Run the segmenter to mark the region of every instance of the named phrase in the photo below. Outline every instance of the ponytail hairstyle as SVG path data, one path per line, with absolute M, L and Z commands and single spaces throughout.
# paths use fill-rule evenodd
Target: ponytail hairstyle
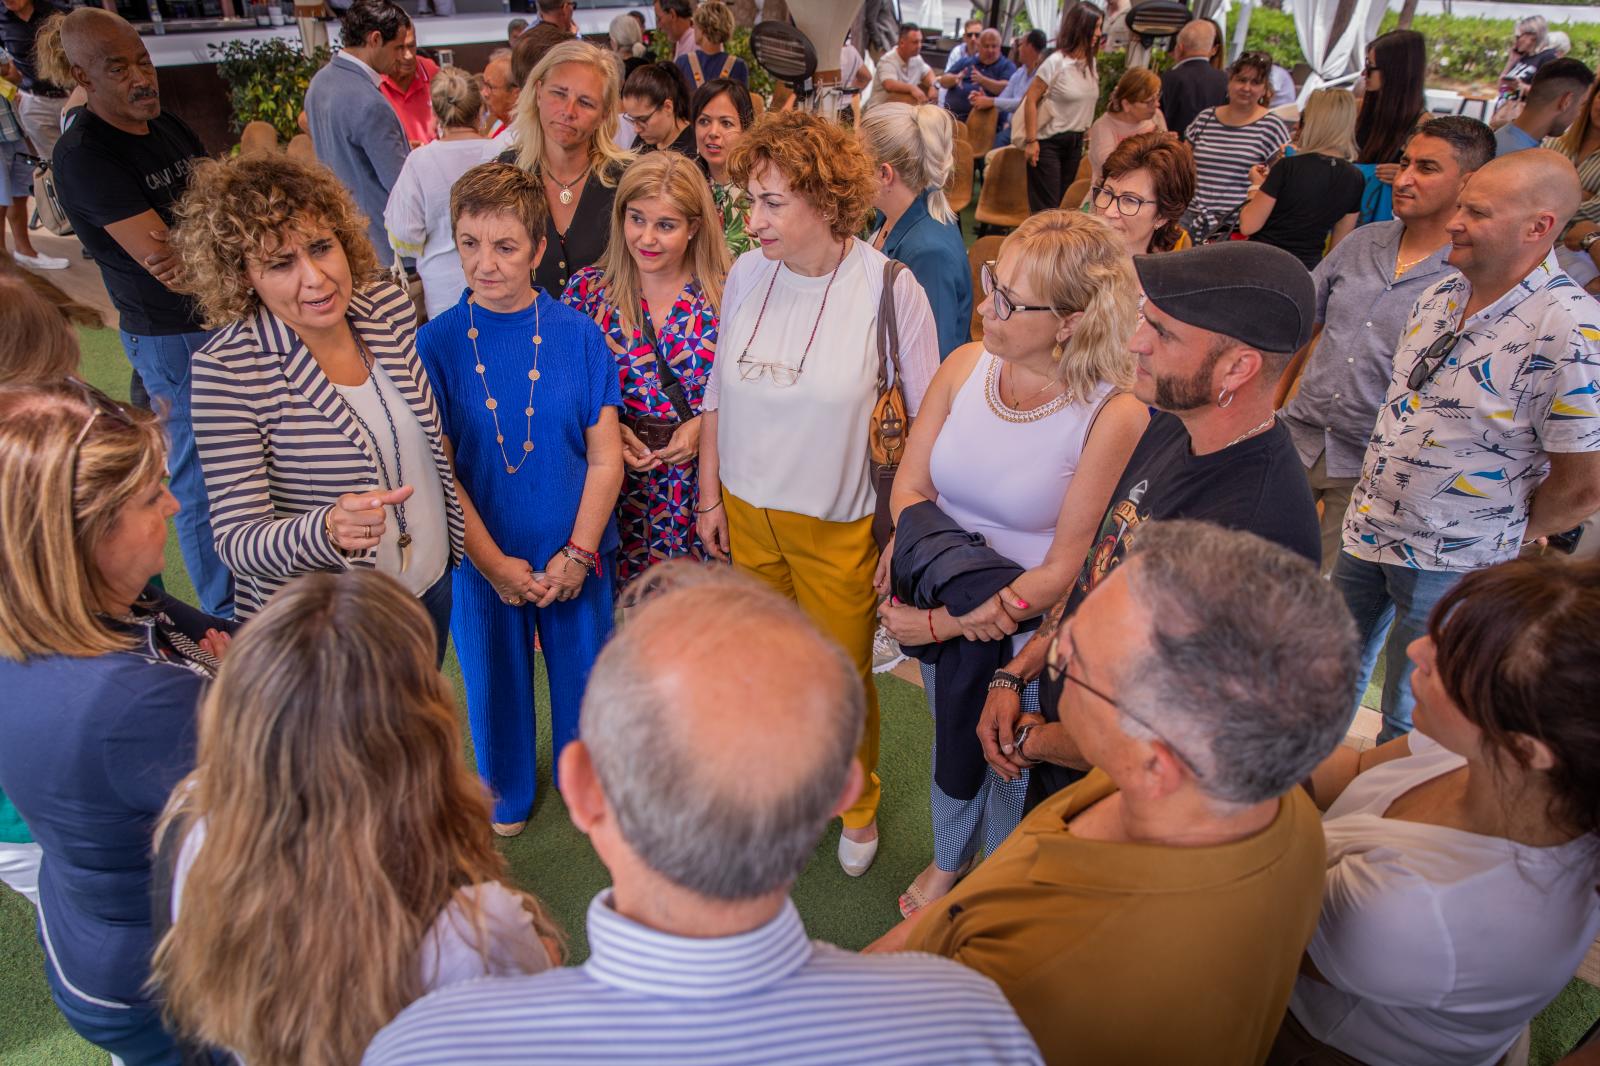
M 863 146 L 876 164 L 890 166 L 903 184 L 918 194 L 928 191 L 928 212 L 938 222 L 948 224 L 956 219 L 943 190 L 954 168 L 955 121 L 949 110 L 931 104 L 917 105 L 890 102 L 871 109 L 859 123 L 859 135 Z
M 441 133 L 449 127 L 475 127 L 483 107 L 481 91 L 472 77 L 463 68 L 447 66 L 438 70 L 430 86 L 430 102 Z
M 659 107 L 668 102 L 672 103 L 674 120 L 682 122 L 689 122 L 690 110 L 689 92 L 682 75 L 675 63 L 668 61 L 657 61 L 638 68 L 628 77 L 621 91 L 621 97 L 633 97 L 648 100 L 652 107 Z
M 76 84 L 71 71 L 71 64 L 66 55 L 62 39 L 62 28 L 68 14 L 57 14 L 46 19 L 37 32 L 34 44 L 34 59 L 36 71 L 40 78 L 62 88 L 70 88 Z
M 1120 78 L 1109 97 L 1106 110 L 1112 113 L 1121 113 L 1126 103 L 1141 103 L 1151 99 L 1161 91 L 1161 83 L 1159 75 L 1147 68 L 1135 67 L 1127 70 Z
M 1133 384 L 1134 361 L 1127 345 L 1137 325 L 1139 285 L 1121 239 L 1102 219 L 1074 210 L 1050 210 L 1031 215 L 1002 243 L 1001 254 L 1015 252 L 1015 260 L 1035 291 L 1062 318 L 1081 311 L 1082 315 L 1056 368 L 1056 376 L 1081 401 L 1092 395 L 1103 383 L 1124 390 Z

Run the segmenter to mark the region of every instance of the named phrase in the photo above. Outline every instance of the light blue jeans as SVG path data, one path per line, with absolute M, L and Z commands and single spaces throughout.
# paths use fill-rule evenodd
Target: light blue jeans
M 1378 739 L 1381 743 L 1411 732 L 1414 701 L 1410 681 L 1411 665 L 1406 651 L 1410 643 L 1426 633 L 1428 619 L 1434 606 L 1464 574 L 1459 571 L 1430 571 L 1405 566 L 1365 561 L 1340 551 L 1330 578 L 1343 597 L 1356 622 L 1362 646 L 1362 661 L 1353 703 L 1358 708 L 1381 650 L 1384 657 L 1385 673 L 1381 707 L 1384 723 Z
M 120 333 L 126 352 L 164 422 L 169 444 L 168 467 L 171 488 L 181 507 L 174 521 L 180 549 L 202 610 L 219 617 L 232 618 L 234 609 L 233 575 L 217 555 L 209 519 L 209 505 L 194 438 L 190 409 L 190 362 L 192 354 L 210 338 L 211 333 L 199 332 L 154 336 Z

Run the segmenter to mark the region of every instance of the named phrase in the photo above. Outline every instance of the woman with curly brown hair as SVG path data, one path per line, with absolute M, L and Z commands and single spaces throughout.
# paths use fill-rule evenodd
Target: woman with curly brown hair
M 750 230 L 761 246 L 737 259 L 724 286 L 718 359 L 703 404 L 698 532 L 708 553 L 753 573 L 796 601 L 823 631 L 833 636 L 855 660 L 868 687 L 867 715 L 860 756 L 867 785 L 845 817 L 838 856 L 851 876 L 865 872 L 876 853 L 878 710 L 871 675 L 879 553 L 871 531 L 876 499 L 869 464 L 868 425 L 878 394 L 879 356 L 875 335 L 888 258 L 854 235 L 862 229 L 879 187 L 873 164 L 852 132 L 807 113 L 767 114 L 740 139 L 729 161 L 730 174 L 751 194 Z M 892 291 L 907 412 L 913 416 L 940 361 L 936 328 L 926 294 L 909 271 L 899 271 Z
M 507 885 L 506 862 L 493 847 L 487 794 L 465 763 L 451 686 L 432 663 L 434 638 L 429 619 L 406 589 L 386 575 L 358 572 L 309 575 L 288 586 L 242 633 L 200 710 L 197 766 L 174 790 L 156 836 L 172 865 L 171 928 L 156 950 L 152 971 L 180 1031 L 258 1066 L 354 1063 L 375 1032 L 418 996 L 460 981 L 543 971 L 560 958 L 557 934 L 535 899 Z
M 394 576 L 424 603 L 435 623 L 438 661 L 443 661 L 451 599 L 451 569 L 463 554 L 464 528 L 431 386 L 414 349 L 415 311 L 407 294 L 382 276 L 362 218 L 346 191 L 327 169 L 279 156 L 241 157 L 197 166 L 180 207 L 173 242 L 182 259 L 181 286 L 194 295 L 209 327 L 220 331 L 193 356 L 192 414 L 218 553 L 236 576 L 238 614 L 248 618 L 296 574 L 353 567 L 375 568 Z

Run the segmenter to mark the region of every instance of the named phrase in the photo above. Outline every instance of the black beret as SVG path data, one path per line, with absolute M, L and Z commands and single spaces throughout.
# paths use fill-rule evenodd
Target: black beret
M 1315 322 L 1316 303 L 1315 284 L 1298 257 L 1275 246 L 1252 241 L 1229 241 L 1180 251 L 1136 256 L 1133 261 L 1147 300 L 1176 320 L 1234 339 L 1258 350 L 1276 353 L 1293 353 L 1310 341 Z

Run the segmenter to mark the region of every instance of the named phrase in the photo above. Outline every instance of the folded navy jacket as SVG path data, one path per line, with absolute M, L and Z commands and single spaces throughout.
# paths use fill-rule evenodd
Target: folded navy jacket
M 982 535 L 964 530 L 930 500 L 903 509 L 896 524 L 894 553 L 891 564 L 891 591 L 901 602 L 924 611 L 946 606 L 954 617 L 965 614 L 991 599 L 1025 570 L 990 547 Z M 958 637 L 943 642 L 903 647 L 905 653 L 934 668 L 935 763 L 933 776 L 941 791 L 957 800 L 970 800 L 976 795 L 987 768 L 976 730 L 993 673 L 1012 658 L 1010 639 L 980 642 Z M 1019 624 L 1019 632 L 1038 628 L 1039 618 Z

